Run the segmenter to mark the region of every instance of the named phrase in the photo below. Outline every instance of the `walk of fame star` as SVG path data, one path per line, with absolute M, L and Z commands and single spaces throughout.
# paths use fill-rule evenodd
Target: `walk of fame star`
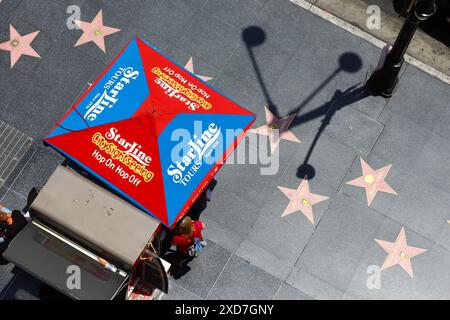
M 286 117 L 280 119 L 275 116 L 266 106 L 265 108 L 266 124 L 257 128 L 256 128 L 249 131 L 254 133 L 268 136 L 270 142 L 271 152 L 272 154 L 279 144 L 280 140 L 286 140 L 298 143 L 302 142 L 289 130 L 289 127 L 296 116 L 294 113 Z M 278 134 L 273 131 L 278 129 Z
M 376 170 L 372 169 L 362 158 L 360 158 L 361 166 L 363 175 L 346 183 L 347 185 L 351 185 L 365 188 L 366 195 L 368 206 L 370 206 L 375 197 L 378 192 L 383 192 L 398 195 L 387 183 L 385 179 L 392 165 L 388 165 L 380 169 Z
M 211 80 L 214 78 L 205 75 L 201 75 L 197 74 L 194 72 L 193 57 L 190 57 L 190 58 L 186 64 L 184 68 L 197 76 L 197 77 L 206 82 L 207 81 Z
M 83 35 L 79 38 L 77 42 L 74 46 L 76 47 L 78 46 L 92 41 L 104 52 L 106 52 L 104 37 L 121 31 L 120 29 L 109 27 L 103 25 L 103 21 L 102 10 L 100 10 L 91 23 L 85 21 L 75 20 L 74 21 L 83 32 Z
M 277 187 L 285 196 L 289 198 L 290 202 L 284 211 L 281 217 L 284 217 L 298 211 L 302 212 L 311 223 L 314 224 L 313 210 L 312 206 L 325 200 L 329 199 L 329 197 L 311 193 L 309 187 L 309 183 L 307 179 L 303 179 L 297 189 L 292 189 L 284 187 L 278 186 Z
M 428 250 L 416 247 L 408 246 L 405 233 L 404 226 L 402 228 L 395 241 L 396 242 L 391 242 L 380 240 L 374 239 L 388 254 L 381 268 L 381 272 L 382 271 L 393 266 L 398 265 L 404 269 L 410 276 L 412 279 L 413 275 L 411 260 L 412 258 Z
M 6 41 L 7 42 L 0 43 L 0 50 L 10 51 L 10 65 L 12 69 L 16 63 L 22 55 L 26 55 L 34 57 L 40 58 L 40 55 L 31 47 L 31 43 L 36 37 L 40 31 L 36 31 L 25 35 L 20 35 L 18 31 L 11 25 L 9 25 L 10 31 L 10 40 Z

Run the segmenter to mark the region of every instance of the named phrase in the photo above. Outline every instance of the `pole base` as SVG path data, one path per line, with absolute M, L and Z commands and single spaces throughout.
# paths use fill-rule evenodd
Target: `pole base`
M 395 90 L 399 80 L 398 75 L 400 71 L 403 64 L 403 59 L 399 64 L 393 65 L 387 58 L 384 65 L 381 69 L 376 70 L 371 76 L 366 84 L 366 88 L 376 95 L 380 95 L 386 98 L 390 98 L 393 94 Z

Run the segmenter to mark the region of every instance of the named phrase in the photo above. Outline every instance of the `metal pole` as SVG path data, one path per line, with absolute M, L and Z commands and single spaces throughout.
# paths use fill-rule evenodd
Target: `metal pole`
M 435 0 L 418 0 L 410 11 L 394 44 L 391 50 L 387 56 L 384 65 L 379 69 L 374 72 L 367 82 L 366 87 L 375 94 L 385 97 L 391 97 L 398 83 L 398 76 L 404 61 L 404 56 L 420 22 L 425 20 L 432 16 L 436 11 L 436 7 Z

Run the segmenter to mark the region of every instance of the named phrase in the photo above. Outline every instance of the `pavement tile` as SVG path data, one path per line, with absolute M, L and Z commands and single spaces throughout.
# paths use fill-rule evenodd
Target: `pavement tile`
M 62 156 L 61 156 L 51 149 L 49 148 L 40 147 L 32 157 L 17 178 L 17 179 L 11 187 L 11 189 L 22 196 L 26 197 L 31 189 L 38 186 L 44 185 L 54 170 L 63 160 Z
M 298 211 L 281 218 L 284 211 L 289 204 L 289 200 L 276 186 L 266 194 L 267 199 L 260 213 L 260 216 L 266 215 L 270 215 L 295 226 L 298 233 L 302 235 L 303 241 L 297 241 L 296 243 L 299 248 L 303 248 L 304 247 L 320 221 L 330 204 L 330 200 L 335 195 L 336 190 L 328 185 L 329 184 L 321 183 L 319 180 L 313 179 L 308 181 L 311 194 L 312 193 L 330 197 L 329 199 L 316 204 L 313 207 L 314 225 L 309 221 L 302 212 Z M 295 189 L 300 185 L 302 179 L 293 174 L 291 167 L 288 168 L 281 178 L 277 179 L 277 186 Z
M 270 0 L 261 11 L 258 26 L 266 33 L 266 43 L 279 48 L 288 53 L 292 53 L 296 50 L 302 50 L 304 44 L 311 40 L 308 38 L 313 36 L 315 30 L 323 27 L 323 20 L 319 19 L 314 15 L 308 12 L 299 6 L 289 1 Z
M 10 68 L 9 74 L 21 72 L 29 76 L 33 75 L 32 71 L 36 69 L 38 65 L 42 62 L 42 58 L 27 56 L 29 55 L 22 55 L 16 63 L 12 69 L 11 67 L 10 52 L 2 50 L 0 54 L 0 64 L 4 65 Z M 21 35 L 25 35 L 37 31 L 41 30 L 36 27 L 28 23 L 15 15 L 7 21 L 0 21 L 0 42 L 8 41 L 10 38 L 9 24 L 12 24 Z M 31 43 L 31 47 L 43 58 L 55 43 L 48 33 L 41 31 L 35 38 Z
M 285 283 L 283 283 L 281 287 L 277 293 L 275 297 L 275 300 L 314 300 L 313 298 L 297 289 Z
M 0 257 L 0 299 L 2 299 L 4 294 L 6 293 L 8 287 L 11 283 L 13 278 L 14 278 L 15 274 L 13 270 L 17 272 L 18 270 L 19 269 L 14 269 L 15 267 L 13 264 Z
M 418 157 L 429 138 L 431 132 L 425 128 L 417 124 L 403 116 L 390 111 L 384 110 L 379 119 L 379 121 L 385 126 L 380 136 L 372 149 L 372 153 L 381 156 L 386 159 L 395 166 L 405 168 L 412 168 L 417 161 Z
M 1 195 L 0 199 L 0 203 L 1 203 L 12 210 L 22 210 L 26 205 L 27 199 L 23 196 L 17 193 L 12 190 L 8 190 L 4 195 Z
M 89 3 L 93 3 L 97 0 L 92 1 L 80 0 L 60 0 L 56 1 L 36 0 L 31 1 L 22 1 L 15 13 L 22 19 L 39 29 L 49 34 L 51 38 L 55 39 L 60 35 L 63 30 L 67 29 L 67 20 L 71 17 L 71 13 L 67 13 L 69 6 L 74 5 L 79 6 L 82 19 L 83 19 L 83 11 Z
M 218 19 L 204 12 L 198 12 L 187 21 L 183 26 L 184 33 L 177 40 L 178 46 L 187 48 L 195 56 L 212 66 L 220 70 L 224 67 L 233 54 L 236 47 L 242 42 L 240 32 L 236 29 L 224 23 Z
M 394 112 L 409 119 L 418 125 L 438 132 L 444 127 L 442 115 L 448 114 L 448 100 L 449 94 L 448 86 L 442 83 L 431 76 L 413 66 L 408 66 L 405 71 L 395 93 L 384 110 Z M 440 124 L 438 129 L 435 125 Z
M 23 170 L 26 165 L 30 160 L 32 156 L 36 151 L 39 147 L 38 148 L 38 144 L 34 143 L 30 145 L 30 146 L 23 156 L 18 162 L 15 167 L 11 172 L 6 180 L 4 181 L 3 186 L 7 191 L 11 186 L 17 179 L 20 174 Z
M 371 204 L 370 207 L 383 214 L 388 216 L 392 208 L 398 201 L 400 196 L 403 192 L 405 186 L 409 181 L 409 173 L 406 168 L 393 164 L 385 179 L 386 182 L 396 191 L 398 195 L 388 194 L 389 193 L 378 192 Z M 339 190 L 351 198 L 363 205 L 368 206 L 365 188 L 353 186 L 346 183 L 361 176 L 362 172 L 360 157 L 356 157 L 351 167 L 343 181 Z M 391 164 L 390 160 L 384 158 L 372 152 L 369 156 L 361 158 L 371 167 L 376 170 Z
M 66 103 L 66 98 L 56 95 L 40 83 L 33 80 L 28 80 L 22 84 L 21 89 L 10 102 L 7 108 L 3 111 L 1 116 L 4 121 L 9 124 L 35 139 L 42 139 L 55 124 L 65 113 L 69 107 Z
M 293 263 L 285 259 L 281 258 L 269 250 L 267 250 L 256 243 L 248 240 L 244 240 L 236 251 L 235 255 L 241 258 L 253 265 L 261 269 L 275 277 L 283 281 L 286 280 L 291 271 L 293 267 Z
M 282 73 L 287 64 L 291 58 L 291 54 L 285 52 L 280 48 L 265 43 L 259 46 L 250 48 L 250 51 L 245 48 L 240 46 L 229 60 L 223 70 L 224 75 L 234 76 L 238 75 L 240 82 L 245 84 L 250 88 L 257 89 L 263 86 L 269 90 Z M 256 66 L 252 64 L 252 55 L 254 58 Z M 258 71 L 261 77 L 262 78 L 257 77 Z
M 297 177 L 298 169 L 304 162 L 310 149 L 313 149 L 307 163 L 314 168 L 314 176 L 309 175 L 309 179 L 314 183 L 326 186 L 332 190 L 337 190 L 351 165 L 357 155 L 355 151 L 349 147 L 342 144 L 325 134 L 322 134 L 314 146 L 310 143 L 305 142 L 294 156 L 292 161 L 286 169 L 283 174 L 287 176 Z
M 168 294 L 164 294 L 162 298 L 162 300 L 199 300 L 203 299 L 183 288 L 173 282 L 174 281 L 169 281 L 169 285 Z
M 240 82 L 238 75 L 232 76 L 222 73 L 220 73 L 218 77 L 213 80 L 214 87 L 221 91 L 226 96 L 238 104 L 252 112 L 256 113 L 261 110 L 261 117 L 258 113 L 258 119 L 264 120 L 263 106 L 267 103 L 264 97 L 263 91 L 259 88 L 251 87 L 244 83 Z
M 227 251 L 213 243 L 208 241 L 208 246 L 205 248 L 200 257 L 193 260 L 188 264 L 190 271 L 178 279 L 172 280 L 179 286 L 186 289 L 195 294 L 205 299 L 213 286 L 217 278 L 227 262 L 231 254 Z
M 59 96 L 64 97 L 66 102 L 64 105 L 67 110 L 85 88 L 91 74 L 96 73 L 100 66 L 103 67 L 100 63 L 73 47 L 58 41 L 58 47 L 51 51 L 43 58 L 36 71 L 35 76 L 41 84 L 48 88 L 46 92 L 50 91 Z M 32 95 L 34 92 L 30 92 Z
M 354 95 L 353 94 L 345 95 L 341 96 L 339 100 L 342 104 L 346 105 L 345 109 L 346 108 L 350 107 L 364 114 L 370 118 L 377 120 L 381 114 L 387 104 L 389 100 L 380 96 L 375 96 L 371 95 L 365 96 L 367 92 L 366 90 L 356 91 L 359 93 Z M 362 89 L 361 86 L 357 87 Z M 359 94 L 360 100 L 358 97 Z
M 281 284 L 280 280 L 279 280 L 260 269 L 235 256 L 232 256 L 226 265 L 223 271 L 220 275 L 210 293 L 207 299 L 219 299 L 238 300 L 242 299 L 255 300 L 267 300 L 273 298 Z
M 419 173 L 424 179 L 447 193 L 450 192 L 450 180 L 448 179 L 448 175 L 450 164 L 450 140 L 441 137 L 433 133 L 420 153 L 416 155 L 417 161 L 413 169 L 414 171 Z
M 16 69 L 11 69 L 8 62 L 8 65 L 0 63 L 0 83 L 2 84 L 0 87 L 0 119 L 4 113 L 4 109 L 7 107 L 10 102 L 18 92 L 23 82 L 28 82 L 28 76 L 21 72 Z
M 422 174 L 418 175 L 409 175 L 408 180 L 399 196 L 397 201 L 388 214 L 389 217 L 429 239 L 437 241 L 446 228 L 449 217 L 450 200 L 447 193 L 424 181 Z
M 344 293 L 330 284 L 316 277 L 302 269 L 295 268 L 291 274 L 286 282 L 293 287 L 299 290 L 314 299 L 323 300 L 338 300 L 343 297 Z
M 11 1 L 0 1 L 0 21 L 8 21 L 13 14 L 14 12 L 21 3 L 24 0 L 15 0 Z
M 405 230 L 408 245 L 426 249 L 427 251 L 411 259 L 412 266 L 414 277 L 412 278 L 399 266 L 396 265 L 381 272 L 379 280 L 380 288 L 369 289 L 367 285 L 368 281 L 376 274 L 367 267 L 372 266 L 381 266 L 386 258 L 387 254 L 374 240 L 364 254 L 364 259 L 354 276 L 346 292 L 346 296 L 349 295 L 355 299 L 389 299 L 393 300 L 420 299 L 448 299 L 449 294 L 448 287 L 450 278 L 448 272 L 450 260 L 449 252 L 438 246 L 434 246 L 433 243 L 407 228 Z M 403 226 L 387 218 L 382 226 L 377 232 L 374 239 L 389 241 L 394 241 Z
M 301 228 L 297 225 L 288 222 L 278 216 L 267 214 L 261 214 L 253 227 L 250 231 L 245 240 L 237 250 L 236 255 L 282 280 L 286 280 L 292 268 L 300 256 L 303 249 L 311 235 L 311 231 L 305 228 Z
M 375 235 L 385 218 L 378 213 L 368 208 L 358 204 L 344 195 L 340 194 L 333 199 L 328 209 L 306 247 L 297 263 L 297 267 L 330 284 L 334 287 L 344 292 L 349 284 L 360 263 L 367 248 L 373 240 Z
M 334 137 L 338 140 L 365 155 L 369 154 L 379 136 L 383 129 L 383 125 L 358 111 L 350 107 L 347 107 L 343 104 L 336 102 L 332 106 L 328 112 L 329 112 L 331 118 L 328 126 L 326 127 L 325 132 L 329 135 Z
M 202 10 L 216 17 L 222 21 L 230 25 L 239 29 L 242 29 L 250 25 L 256 25 L 261 23 L 260 14 L 265 5 L 271 1 L 269 0 L 231 0 L 227 1 L 215 0 L 208 0 L 202 8 Z
M 59 35 L 59 40 L 75 50 L 81 51 L 88 56 L 107 65 L 108 65 L 133 38 L 134 34 L 123 28 L 127 26 L 116 23 L 114 12 L 108 8 L 102 9 L 103 23 L 104 26 L 116 28 L 123 30 L 104 37 L 106 53 L 105 53 L 93 42 L 89 42 L 76 47 L 75 46 L 79 38 L 83 35 L 83 31 L 80 29 L 73 29 L 65 28 L 63 32 Z M 96 1 L 90 2 L 88 6 L 85 5 L 82 9 L 83 14 L 81 18 L 82 21 L 91 22 L 98 13 L 100 9 L 100 5 L 95 5 Z
M 245 197 L 240 197 L 230 190 L 234 184 L 226 185 L 223 180 L 217 178 L 218 183 L 214 191 L 214 195 L 212 201 L 208 203 L 207 207 L 200 219 L 205 222 L 207 229 L 211 224 L 212 228 L 211 232 L 208 231 L 208 239 L 231 252 L 234 252 L 257 220 L 260 208 L 250 201 Z

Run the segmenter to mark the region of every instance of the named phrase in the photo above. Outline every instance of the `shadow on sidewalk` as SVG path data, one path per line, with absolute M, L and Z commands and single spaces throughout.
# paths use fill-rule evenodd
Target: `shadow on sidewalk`
M 338 88 L 334 93 L 333 97 L 327 102 L 313 110 L 299 117 L 298 116 L 299 112 L 321 91 L 338 75 L 343 72 L 350 73 L 355 73 L 362 69 L 362 61 L 359 55 L 353 52 L 346 52 L 339 56 L 338 61 L 338 65 L 323 82 L 296 107 L 287 114 L 297 114 L 290 127 L 299 125 L 323 116 L 320 126 L 312 142 L 305 158 L 297 171 L 297 177 L 307 179 L 313 179 L 316 174 L 314 167 L 308 163 L 312 153 L 321 135 L 329 124 L 337 111 L 353 103 L 364 99 L 373 94 L 362 84 L 357 84 L 343 91 Z M 282 117 L 276 105 L 271 98 L 266 86 L 254 54 L 253 48 L 264 43 L 266 38 L 266 34 L 264 30 L 257 26 L 250 26 L 243 30 L 242 34 L 242 38 L 245 44 L 259 83 L 266 100 L 267 106 L 272 113 L 279 118 Z

